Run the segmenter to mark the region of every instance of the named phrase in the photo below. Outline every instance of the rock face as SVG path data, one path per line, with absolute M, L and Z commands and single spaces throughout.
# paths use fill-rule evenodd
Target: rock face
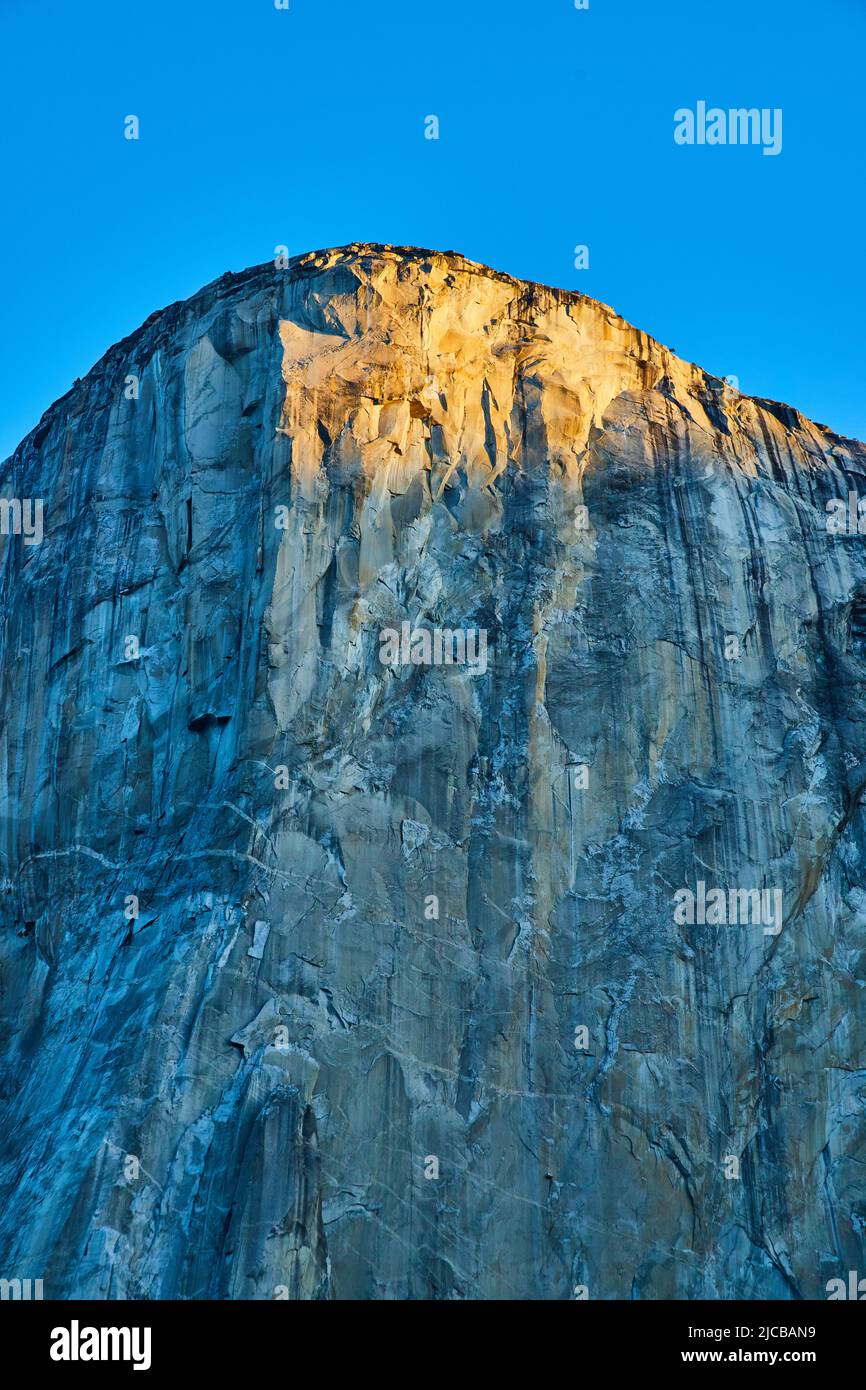
M 778 404 L 743 397 L 582 295 L 516 281 L 450 254 L 356 245 L 230 276 L 154 316 L 54 406 L 1 470 L 5 498 L 44 499 L 44 540 L 2 539 L 2 813 L 0 1277 L 43 1279 L 46 1298 L 825 1298 L 828 1280 L 866 1269 L 866 893 L 863 882 L 866 763 L 866 537 L 828 528 L 828 503 L 866 489 L 866 449 Z

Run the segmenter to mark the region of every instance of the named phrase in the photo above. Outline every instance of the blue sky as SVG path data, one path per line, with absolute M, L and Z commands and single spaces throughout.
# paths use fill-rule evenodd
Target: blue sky
M 83 0 L 0 0 L 3 328 L 0 338 L 0 457 L 5 457 L 50 403 L 150 313 L 220 275 L 273 257 L 280 243 L 295 253 L 359 239 L 452 249 L 516 275 L 583 290 L 715 374 L 734 374 L 744 391 L 786 401 L 842 432 L 866 439 L 866 292 L 863 271 L 866 126 L 862 96 L 866 0 L 592 0 L 584 12 L 568 0 L 294 0 L 284 12 L 268 0 Z M 775 158 L 752 146 L 676 146 L 673 112 L 701 101 L 720 107 L 782 108 L 784 148 Z M 140 140 L 123 139 L 124 116 L 140 116 Z M 590 269 L 574 269 L 574 246 L 588 244 Z M 424 139 L 424 117 L 439 116 L 439 141 Z

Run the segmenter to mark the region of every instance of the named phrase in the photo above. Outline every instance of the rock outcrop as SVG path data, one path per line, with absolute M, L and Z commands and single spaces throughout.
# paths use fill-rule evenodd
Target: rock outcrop
M 46 1298 L 825 1298 L 828 1280 L 866 1269 L 866 896 L 863 867 L 866 770 L 866 537 L 828 526 L 828 504 L 866 489 L 866 449 L 776 403 L 744 397 L 582 295 L 513 280 L 448 253 L 356 245 L 228 276 L 150 319 L 56 404 L 1 470 L 4 497 L 44 500 L 44 539 L 8 534 L 2 544 L 0 1277 L 43 1278 Z

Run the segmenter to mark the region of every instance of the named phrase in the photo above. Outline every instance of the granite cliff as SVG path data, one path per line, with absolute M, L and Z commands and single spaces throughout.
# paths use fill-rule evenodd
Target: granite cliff
M 148 320 L 55 404 L 0 471 L 3 497 L 44 501 L 44 537 L 3 536 L 0 646 L 0 1277 L 43 1279 L 46 1298 L 825 1298 L 828 1280 L 866 1269 L 866 896 L 863 867 L 866 766 L 866 563 L 853 494 L 866 493 L 866 448 L 772 401 L 744 397 L 583 295 L 514 280 L 449 253 L 355 245 L 227 276 Z M 834 502 L 854 524 L 830 527 Z

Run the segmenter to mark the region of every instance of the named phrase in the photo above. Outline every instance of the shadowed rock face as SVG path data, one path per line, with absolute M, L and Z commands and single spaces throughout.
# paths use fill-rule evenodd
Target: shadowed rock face
M 827 501 L 866 491 L 866 450 L 778 404 L 741 397 L 586 297 L 509 279 L 450 254 L 358 245 L 228 277 L 150 319 L 53 407 L 2 470 L 3 496 L 45 499 L 45 540 L 3 539 L 0 734 L 2 816 L 0 1277 L 44 1278 L 46 1298 L 571 1298 L 824 1298 L 828 1279 L 866 1270 L 864 783 L 866 779 L 866 537 L 827 533 Z M 476 662 L 398 664 L 405 631 L 474 635 Z M 395 665 L 382 663 L 386 632 L 397 634 Z

